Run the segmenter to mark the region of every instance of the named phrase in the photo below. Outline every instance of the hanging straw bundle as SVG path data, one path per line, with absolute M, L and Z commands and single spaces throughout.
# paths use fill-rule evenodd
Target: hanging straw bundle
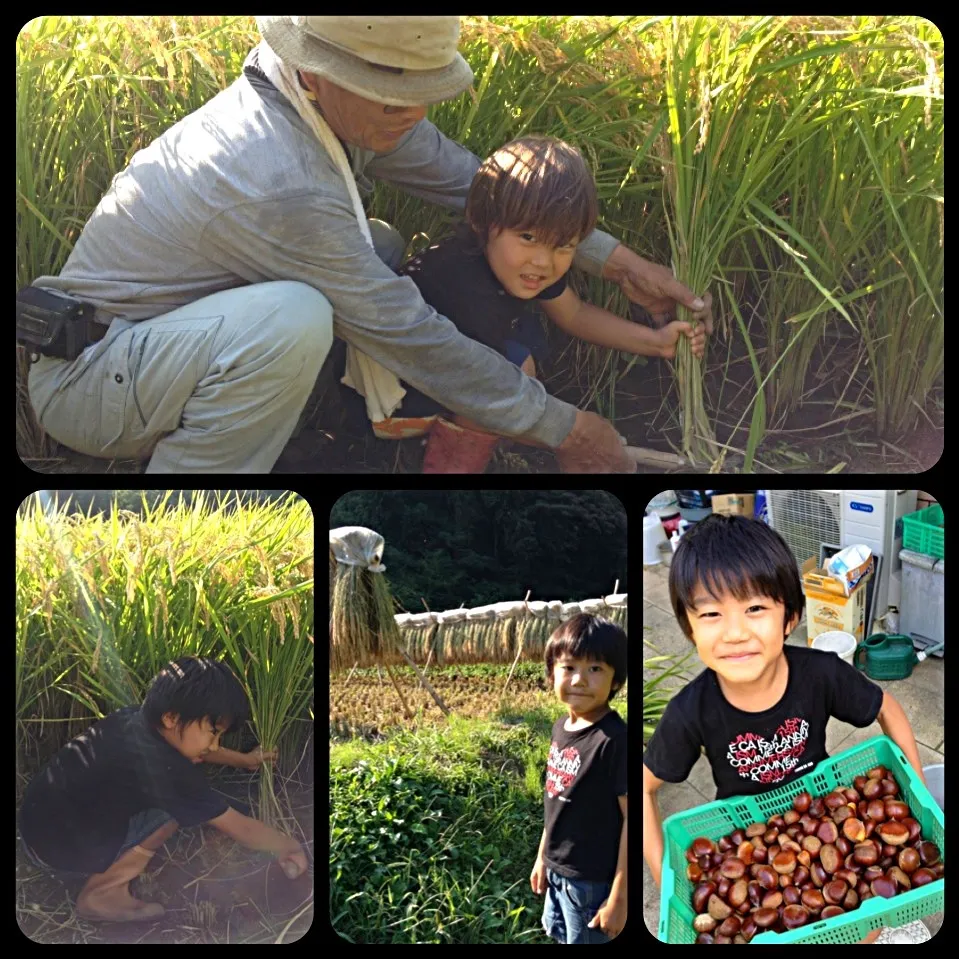
M 379 553 L 375 551 L 361 561 L 347 563 L 337 561 L 331 544 L 331 620 L 330 655 L 331 670 L 335 672 L 355 665 L 367 666 L 392 658 L 400 638 L 399 629 L 394 618 L 394 604 L 379 562 L 382 552 L 382 537 L 379 537 Z M 359 535 L 348 533 L 343 536 L 344 541 L 353 540 L 353 556 L 359 549 Z M 343 530 L 335 530 L 331 532 L 331 539 Z M 373 531 L 362 530 L 367 535 Z M 361 530 L 357 527 L 346 530 Z

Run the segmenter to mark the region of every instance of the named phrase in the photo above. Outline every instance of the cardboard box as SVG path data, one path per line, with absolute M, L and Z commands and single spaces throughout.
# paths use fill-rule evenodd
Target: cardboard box
M 755 494 L 749 493 L 747 494 L 731 494 L 713 495 L 711 501 L 713 513 L 725 515 L 742 515 L 750 518 L 754 518 L 755 502 Z
M 802 566 L 803 591 L 806 597 L 807 645 L 811 646 L 814 638 L 822 633 L 833 631 L 842 631 L 854 635 L 859 643 L 864 640 L 866 625 L 866 585 L 872 577 L 874 569 L 874 557 L 867 573 L 863 575 L 849 596 L 845 595 L 843 585 L 837 580 L 826 573 L 824 568 L 818 568 L 818 557 L 810 557 Z

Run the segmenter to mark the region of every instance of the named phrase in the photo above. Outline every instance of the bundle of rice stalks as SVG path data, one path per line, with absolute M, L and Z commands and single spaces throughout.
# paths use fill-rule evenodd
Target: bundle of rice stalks
M 330 664 L 333 671 L 349 668 L 355 663 L 365 666 L 394 659 L 400 638 L 400 632 L 394 618 L 394 607 L 388 584 L 383 574 L 373 573 L 360 566 L 335 563 L 335 572 L 331 569 L 331 595 L 332 629 L 330 640 Z

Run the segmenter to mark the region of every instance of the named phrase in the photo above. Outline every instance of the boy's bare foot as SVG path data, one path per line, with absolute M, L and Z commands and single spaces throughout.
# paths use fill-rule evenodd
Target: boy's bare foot
M 883 930 L 880 928 L 869 933 L 859 944 L 869 944 L 874 943 L 876 939 L 880 936 Z

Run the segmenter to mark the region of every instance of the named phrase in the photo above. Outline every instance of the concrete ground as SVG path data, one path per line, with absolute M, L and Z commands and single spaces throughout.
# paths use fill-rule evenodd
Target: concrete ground
M 914 733 L 922 766 L 944 762 L 944 660 L 931 656 L 914 668 L 910 677 L 900 681 L 873 681 L 893 695 L 906 713 Z M 670 606 L 668 590 L 668 563 L 672 553 L 663 552 L 663 564 L 644 568 L 643 587 L 643 636 L 657 648 L 644 647 L 644 659 L 657 655 L 675 655 L 680 658 L 695 648 L 680 630 Z M 676 813 L 713 801 L 716 789 L 707 758 L 701 755 L 685 783 L 676 784 L 666 783 L 658 790 L 657 797 L 662 820 Z M 883 733 L 878 722 L 864 728 L 858 728 L 831 718 L 827 724 L 826 751 L 832 756 Z M 660 894 L 644 858 L 643 863 L 643 909 L 646 926 L 655 939 L 657 935 L 660 912 Z M 670 685 L 680 688 L 693 679 L 705 668 L 695 653 L 685 665 L 686 681 L 676 678 Z M 943 913 L 939 912 L 921 918 L 933 936 L 940 930 Z M 786 642 L 805 647 L 807 636 L 804 619 Z M 644 681 L 655 678 L 655 672 L 644 668 Z M 876 623 L 870 633 L 882 631 Z

